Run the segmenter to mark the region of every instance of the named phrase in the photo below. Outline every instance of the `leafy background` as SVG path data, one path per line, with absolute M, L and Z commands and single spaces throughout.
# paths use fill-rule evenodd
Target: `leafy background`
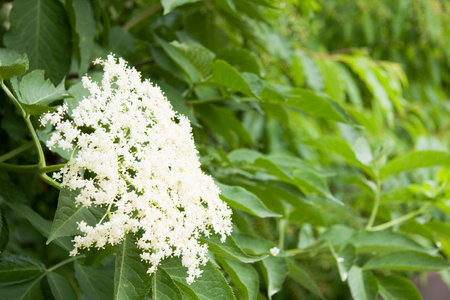
M 443 0 L 381 0 L 376 3 L 360 0 L 198 0 L 126 1 L 86 0 L 18 0 L 1 3 L 1 25 L 0 74 L 3 92 L 0 96 L 0 221 L 0 299 L 378 299 L 422 299 L 410 278 L 419 273 L 437 270 L 445 282 L 450 283 L 448 257 L 450 253 L 450 155 L 449 151 L 450 108 L 450 2 Z M 100 72 L 90 62 L 111 53 L 125 58 L 145 76 L 161 86 L 174 109 L 190 118 L 204 171 L 212 175 L 223 192 L 221 196 L 233 210 L 234 233 L 223 245 L 216 237 L 202 239 L 210 248 L 210 261 L 204 268 L 203 276 L 190 286 L 185 283 L 185 270 L 177 259 L 166 260 L 150 278 L 130 235 L 120 246 L 88 251 L 75 259 L 68 256 L 79 219 L 96 220 L 95 211 L 74 206 L 75 192 L 57 188 L 48 176 L 71 156 L 60 149 L 50 153 L 41 143 L 48 139 L 49 129 L 38 126 L 37 116 L 65 101 L 72 109 L 85 94 L 79 79 L 86 73 L 96 79 Z M 271 256 L 269 250 L 275 246 L 282 250 L 278 256 Z

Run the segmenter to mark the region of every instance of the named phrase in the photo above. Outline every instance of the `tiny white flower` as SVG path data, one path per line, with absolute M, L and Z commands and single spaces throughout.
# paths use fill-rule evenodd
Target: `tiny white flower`
M 281 250 L 276 247 L 274 247 L 270 249 L 270 251 L 271 255 L 276 256 L 279 254 L 280 251 Z
M 77 255 L 80 249 L 93 247 L 102 248 L 107 244 L 120 244 L 128 232 L 141 233 L 136 244 L 141 250 L 140 258 L 150 263 L 149 274 L 155 272 L 160 262 L 166 258 L 174 256 L 181 256 L 182 263 L 187 269 L 187 282 L 191 283 L 203 273 L 199 267 L 207 262 L 207 246 L 199 243 L 199 237 L 215 233 L 220 235 L 223 242 L 231 232 L 231 211 L 219 197 L 220 191 L 211 177 L 201 171 L 189 122 L 184 116 L 176 114 L 160 89 L 147 80 L 142 81 L 140 73 L 128 67 L 123 59 L 109 55 L 106 60 L 97 59 L 95 63 L 104 66 L 104 75 L 100 84 L 85 76 L 82 80 L 83 85 L 90 92 L 90 96 L 82 100 L 72 112 L 72 120 L 68 120 L 66 104 L 57 108 L 56 112 L 43 115 L 40 120 L 42 125 L 52 124 L 56 129 L 47 143 L 48 148 L 58 146 L 64 149 L 77 149 L 76 154 L 61 171 L 53 175 L 55 179 L 62 178 L 61 186 L 74 190 L 79 189 L 75 204 L 87 207 L 100 206 L 108 211 L 100 222 L 92 226 L 83 221 L 78 223 L 78 229 L 84 234 L 74 237 L 74 248 L 69 255 Z

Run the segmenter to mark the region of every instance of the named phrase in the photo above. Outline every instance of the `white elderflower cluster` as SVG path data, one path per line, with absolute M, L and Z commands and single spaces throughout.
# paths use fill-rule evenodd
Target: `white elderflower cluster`
M 105 67 L 101 85 L 86 77 L 82 80 L 85 88 L 89 90 L 91 96 L 83 99 L 72 113 L 72 120 L 66 116 L 68 109 L 64 104 L 56 112 L 43 115 L 41 119 L 42 126 L 50 122 L 56 129 L 47 144 L 49 148 L 77 149 L 76 154 L 61 171 L 54 174 L 54 178 L 62 181 L 61 186 L 80 191 L 75 204 L 87 207 L 100 206 L 108 211 L 94 227 L 81 220 L 77 226 L 83 234 L 74 238 L 74 248 L 70 255 L 77 255 L 79 249 L 93 247 L 101 248 L 108 244 L 119 244 L 129 232 L 138 234 L 137 246 L 142 250 L 141 258 L 151 264 L 148 273 L 152 274 L 163 259 L 174 256 L 181 256 L 183 265 L 188 268 L 187 282 L 192 283 L 202 272 L 199 267 L 207 262 L 207 245 L 199 244 L 199 237 L 215 233 L 220 235 L 223 242 L 231 232 L 231 211 L 219 197 L 220 191 L 211 177 L 202 173 L 189 122 L 184 116 L 176 114 L 160 89 L 147 80 L 142 81 L 139 73 L 122 59 L 109 55 L 107 60 L 98 60 L 94 62 Z

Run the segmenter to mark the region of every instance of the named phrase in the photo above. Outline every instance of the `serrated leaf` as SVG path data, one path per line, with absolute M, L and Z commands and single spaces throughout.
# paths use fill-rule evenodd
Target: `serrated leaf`
M 42 0 L 36 1 L 18 0 L 14 2 L 9 18 L 11 23 L 9 31 L 4 35 L 4 42 L 6 46 L 19 52 L 25 52 L 28 56 L 30 70 L 41 69 L 45 70 L 47 75 L 54 83 L 59 82 L 66 76 L 70 68 L 72 51 L 71 40 L 71 28 L 64 8 L 60 2 L 56 0 Z
M 115 26 L 109 30 L 109 42 L 107 48 L 108 52 L 116 53 L 116 55 L 124 57 L 130 54 L 135 50 L 136 46 L 135 40 L 133 36 L 126 30 L 120 26 Z
M 243 93 L 250 96 L 259 97 L 262 91 L 264 84 L 260 78 L 253 74 L 249 73 L 242 74 L 229 64 L 225 61 L 218 59 L 214 61 L 212 69 L 212 78 L 213 82 L 218 84 L 232 89 Z
M 75 270 L 75 276 L 86 300 L 98 300 L 113 299 L 114 283 L 112 275 L 103 271 L 99 268 L 82 266 L 77 263 L 74 264 Z
M 94 40 L 96 32 L 96 25 L 95 21 L 92 7 L 90 1 L 86 0 L 72 0 L 71 3 L 74 15 L 75 31 L 77 39 L 77 54 L 79 61 L 78 75 L 82 76 L 86 73 L 91 62 L 91 54 L 94 47 Z
M 78 298 L 73 288 L 66 278 L 56 273 L 52 272 L 51 272 L 47 274 L 47 278 L 50 288 L 55 299 L 56 300 L 77 300 Z
M 4 286 L 0 286 L 0 300 L 12 300 L 10 299 L 19 300 L 44 300 L 41 289 L 40 284 L 40 280 L 33 280 L 18 284 Z
M 248 213 L 262 218 L 267 217 L 281 217 L 281 215 L 275 213 L 268 209 L 260 199 L 255 195 L 244 188 L 239 186 L 231 186 L 218 183 L 217 184 L 221 191 L 221 195 L 220 196 L 226 203 L 232 207 L 239 209 Z
M 371 272 L 363 270 L 356 266 L 353 266 L 350 270 L 348 278 L 348 283 L 350 290 L 352 296 L 354 300 L 373 300 L 377 299 L 378 289 L 377 281 L 375 276 Z
M 257 271 L 249 264 L 233 260 L 226 259 L 220 260 L 221 264 L 226 272 L 230 277 L 237 289 L 237 293 L 240 297 L 242 299 L 256 300 L 258 295 L 259 289 L 259 277 Z
M 193 3 L 198 1 L 200 0 L 162 0 L 161 3 L 164 9 L 164 14 L 168 14 L 169 13 L 176 8 L 182 5 L 189 3 Z
M 45 265 L 41 262 L 33 258 L 17 255 L 7 255 L 3 254 L 5 255 L 0 256 L 0 282 L 5 283 L 17 283 L 29 280 L 33 278 L 36 278 L 40 275 L 46 270 Z
M 15 76 L 18 76 L 24 73 L 28 70 L 28 58 L 25 54 L 21 54 L 15 51 L 10 49 L 0 48 L 0 79 L 8 79 Z
M 140 256 L 141 250 L 140 251 L 135 243 L 136 239 L 132 234 L 128 234 L 118 247 L 115 260 L 114 287 L 114 299 L 120 300 L 125 299 L 143 299 L 149 291 L 152 283 L 149 275 L 147 272 L 149 265 L 143 261 Z
M 411 152 L 401 156 L 399 156 L 389 161 L 380 171 L 380 178 L 382 179 L 401 172 L 412 170 L 418 168 L 435 166 L 446 165 L 450 165 L 450 155 L 448 152 L 429 150 L 422 151 Z
M 441 258 L 424 253 L 420 252 L 412 251 L 400 251 L 396 252 L 392 252 L 376 256 L 371 259 L 364 264 L 363 269 L 369 270 L 370 269 L 394 270 L 403 271 L 426 271 L 441 270 L 449 267 L 450 264 Z
M 287 261 L 289 269 L 289 276 L 296 282 L 314 294 L 322 298 L 323 298 L 323 296 L 319 288 L 316 283 L 302 266 L 294 260 L 292 259 L 287 259 Z
M 287 265 L 286 259 L 279 257 L 269 256 L 260 262 L 262 269 L 264 278 L 266 282 L 267 288 L 267 294 L 269 299 L 271 299 L 273 295 L 280 291 L 284 281 L 289 272 L 288 263 Z
M 267 255 L 261 256 L 255 256 L 246 254 L 236 243 L 232 236 L 228 236 L 225 242 L 222 243 L 219 236 L 215 235 L 208 238 L 201 238 L 200 240 L 204 243 L 208 245 L 208 250 L 224 258 L 229 258 L 241 261 L 247 263 L 251 263 L 262 260 Z
M 63 187 L 60 191 L 58 201 L 58 205 L 47 242 L 47 244 L 56 238 L 74 235 L 79 233 L 77 222 L 84 221 L 91 225 L 96 224 L 98 217 L 101 217 L 102 215 L 98 208 L 94 208 L 92 207 L 89 209 L 81 205 L 80 204 L 77 208 L 75 198 L 78 194 L 78 191 L 73 190 Z
M 163 269 L 159 268 L 152 276 L 152 300 L 182 300 L 183 296 L 182 294 L 169 275 Z
M 56 88 L 49 79 L 45 79 L 44 70 L 35 70 L 22 77 L 22 78 L 19 82 L 16 77 L 11 79 L 12 84 L 19 101 L 27 106 L 25 106 L 25 110 L 28 105 L 34 105 L 47 106 L 56 100 L 62 99 L 66 95 L 66 91 L 64 86 L 64 82 L 61 82 Z
M 380 295 L 382 296 L 384 300 L 422 300 L 422 297 L 414 284 L 406 278 L 396 275 L 390 275 L 392 276 L 380 277 L 382 276 L 377 277 Z
M 343 203 L 332 195 L 326 182 L 326 181 L 314 172 L 307 169 L 296 169 L 292 172 L 295 179 L 296 185 L 301 188 L 305 188 L 323 195 L 329 199 L 339 204 L 343 205 Z
M 233 292 L 225 279 L 219 270 L 210 262 L 200 268 L 203 272 L 200 278 L 195 279 L 194 283 L 188 285 L 186 281 L 187 273 L 186 275 L 187 268 L 183 267 L 179 258 L 171 258 L 163 261 L 160 266 L 163 270 L 167 272 L 180 290 L 190 299 L 194 300 L 198 299 L 205 300 L 214 300 L 218 299 L 229 300 L 235 299 Z
M 267 255 L 270 253 L 270 249 L 274 247 L 274 244 L 266 240 L 256 236 L 247 234 L 239 233 L 233 233 L 233 238 L 235 239 L 236 243 L 239 247 L 245 251 L 254 255 Z

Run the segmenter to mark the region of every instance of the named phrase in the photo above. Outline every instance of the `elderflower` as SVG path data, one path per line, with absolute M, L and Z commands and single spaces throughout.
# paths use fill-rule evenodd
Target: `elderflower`
M 182 263 L 188 270 L 187 282 L 192 283 L 202 272 L 199 267 L 207 262 L 207 245 L 199 243 L 199 237 L 215 233 L 221 235 L 222 243 L 231 232 L 231 211 L 219 197 L 220 191 L 211 177 L 202 173 L 189 122 L 184 116 L 176 114 L 160 89 L 147 80 L 142 81 L 139 73 L 122 59 L 109 55 L 106 60 L 97 59 L 94 63 L 104 66 L 103 80 L 99 84 L 86 77 L 82 78 L 83 86 L 90 91 L 90 96 L 83 99 L 72 112 L 72 119 L 67 118 L 68 108 L 65 104 L 57 108 L 56 112 L 43 115 L 41 119 L 42 126 L 49 122 L 56 128 L 46 145 L 50 148 L 77 149 L 76 153 L 54 178 L 62 181 L 61 186 L 74 190 L 80 190 L 75 203 L 86 207 L 102 207 L 107 211 L 98 224 L 89 224 L 85 221 L 78 222 L 78 228 L 83 234 L 74 237 L 74 248 L 70 254 L 77 255 L 79 249 L 94 247 L 101 248 L 108 244 L 119 244 L 128 232 L 138 234 L 136 245 L 141 251 L 140 258 L 150 263 L 149 274 L 154 273 L 162 259 L 181 255 Z

